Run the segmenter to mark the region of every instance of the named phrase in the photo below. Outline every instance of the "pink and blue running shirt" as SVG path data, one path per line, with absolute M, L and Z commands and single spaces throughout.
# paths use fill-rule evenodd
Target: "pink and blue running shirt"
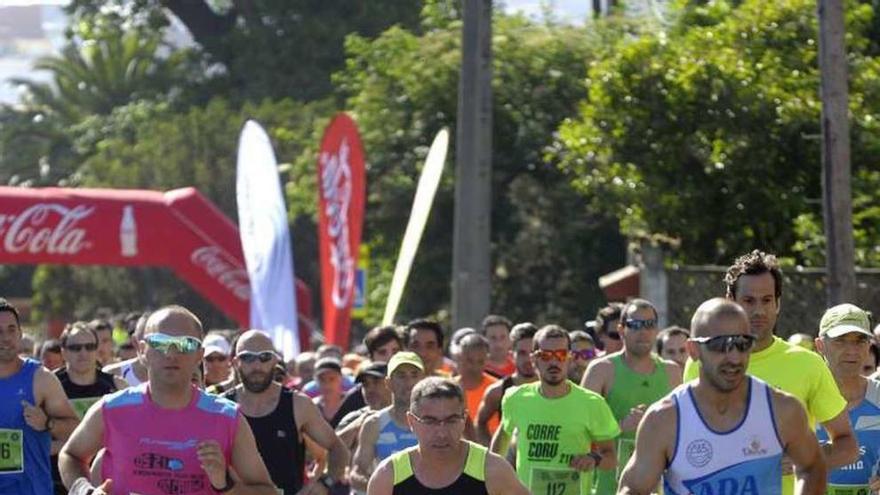
M 229 465 L 234 440 L 239 422 L 238 406 L 232 401 L 206 393 L 193 386 L 193 398 L 188 406 L 179 410 L 161 408 L 151 401 L 148 383 L 106 396 L 102 406 L 105 453 L 102 466 L 102 479 L 113 479 L 113 493 L 133 493 L 154 495 L 199 495 L 215 493 L 197 457 L 197 446 L 203 441 L 214 440 L 219 443 Z

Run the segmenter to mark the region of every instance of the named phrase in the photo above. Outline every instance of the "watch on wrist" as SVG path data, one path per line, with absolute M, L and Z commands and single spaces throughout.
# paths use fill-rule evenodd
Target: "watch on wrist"
M 324 474 L 316 480 L 323 485 L 328 491 L 336 484 L 336 480 L 332 476 L 328 474 Z
M 224 493 L 230 491 L 235 487 L 235 483 L 230 474 L 227 467 L 225 478 L 225 484 L 222 488 L 215 487 L 212 482 L 211 485 L 212 489 L 220 493 Z
M 603 456 L 600 454 L 596 452 L 592 451 L 586 454 L 588 455 L 588 456 L 594 459 L 595 466 L 597 466 L 601 463 Z
M 54 419 L 48 416 L 46 418 L 45 426 L 43 430 L 45 432 L 50 432 L 54 425 Z

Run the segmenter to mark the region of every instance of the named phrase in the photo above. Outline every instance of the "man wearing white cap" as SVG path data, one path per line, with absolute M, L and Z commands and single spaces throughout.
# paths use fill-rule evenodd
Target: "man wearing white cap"
M 820 321 L 819 337 L 815 339 L 816 349 L 823 356 L 847 404 L 848 415 L 857 439 L 859 457 L 854 463 L 832 470 L 829 475 L 827 494 L 857 493 L 874 493 L 880 486 L 875 469 L 880 458 L 880 381 L 862 376 L 862 364 L 868 357 L 872 336 L 869 318 L 865 311 L 852 304 L 840 304 L 827 310 Z M 828 434 L 820 425 L 817 429 L 817 436 L 821 443 L 828 440 Z
M 231 361 L 230 357 L 231 347 L 226 338 L 219 334 L 215 333 L 209 333 L 204 340 L 204 374 L 206 387 L 221 383 L 229 379 L 231 372 Z
M 415 385 L 425 377 L 425 367 L 420 357 L 412 351 L 401 351 L 392 356 L 387 366 L 388 383 L 392 391 L 392 405 L 382 410 L 365 420 L 358 437 L 358 446 L 353 458 L 353 467 L 350 473 L 350 481 L 352 488 L 365 493 L 371 475 L 379 462 L 395 453 L 416 445 L 418 440 L 410 428 L 406 416 L 409 409 L 411 394 Z

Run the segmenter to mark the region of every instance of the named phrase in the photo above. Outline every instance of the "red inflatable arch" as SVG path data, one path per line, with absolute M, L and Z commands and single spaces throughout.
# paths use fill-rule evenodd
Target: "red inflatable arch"
M 77 265 L 166 266 L 244 329 L 249 326 L 249 283 L 237 226 L 193 187 L 164 192 L 135 190 L 0 187 L 0 264 L 56 264 Z M 306 284 L 296 279 L 296 299 L 299 316 L 300 339 L 305 349 L 312 327 L 310 290 Z

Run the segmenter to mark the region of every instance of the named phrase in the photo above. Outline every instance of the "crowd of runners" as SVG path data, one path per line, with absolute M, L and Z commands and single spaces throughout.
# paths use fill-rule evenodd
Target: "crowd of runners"
M 789 342 L 774 335 L 784 283 L 775 256 L 756 251 L 737 258 L 725 274 L 726 294 L 708 294 L 689 322 L 660 330 L 657 309 L 644 298 L 607 305 L 582 329 L 570 331 L 554 324 L 512 323 L 501 315 L 487 315 L 480 328 L 448 330 L 430 318 L 371 329 L 355 351 L 326 344 L 284 362 L 263 331 L 206 332 L 197 316 L 182 306 L 169 306 L 127 320 L 125 338 L 113 340 L 114 326 L 101 320 L 69 323 L 58 339 L 35 344 L 22 330 L 18 309 L 0 299 L 0 495 L 101 494 L 125 495 L 278 494 L 488 494 L 585 495 L 666 493 L 699 495 L 792 494 L 866 495 L 880 490 L 880 388 L 877 343 L 869 313 L 850 303 L 828 308 L 819 323 L 807 322 Z

